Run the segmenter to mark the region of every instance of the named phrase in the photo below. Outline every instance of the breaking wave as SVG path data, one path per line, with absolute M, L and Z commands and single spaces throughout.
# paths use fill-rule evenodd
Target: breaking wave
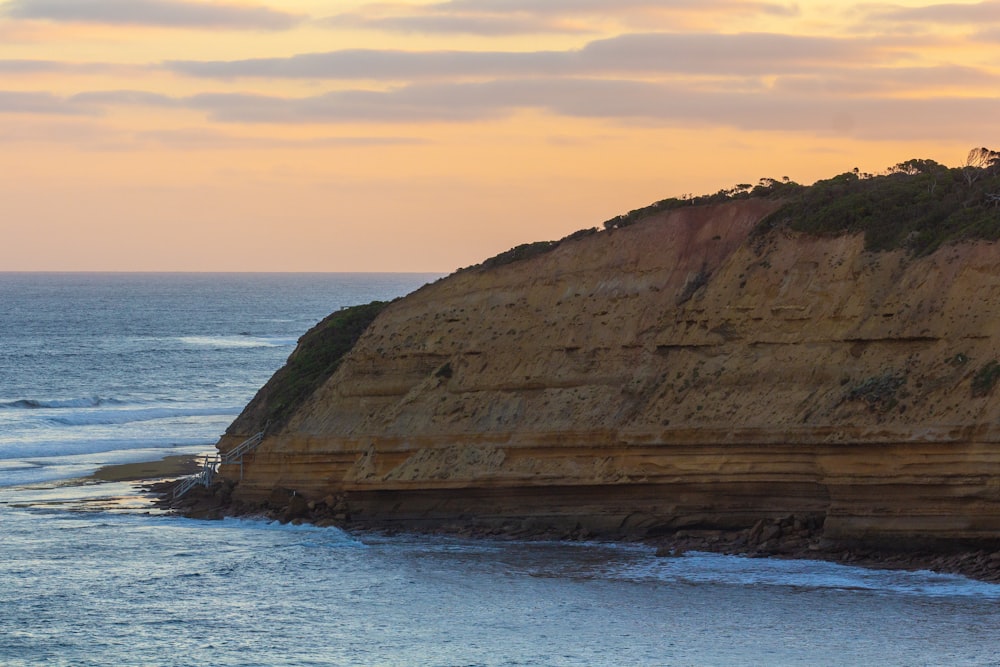
M 284 347 L 296 345 L 298 339 L 294 337 L 262 337 L 247 335 L 237 335 L 235 336 L 187 336 L 178 338 L 181 342 L 192 346 L 207 347 L 215 349 L 236 348 L 275 347 Z
M 112 398 L 104 398 L 95 396 L 83 398 L 49 400 L 27 399 L 21 399 L 5 402 L 0 402 L 0 409 L 24 409 L 28 410 L 45 409 L 90 408 L 111 405 L 126 405 L 125 401 Z
M 91 411 L 49 417 L 48 422 L 68 426 L 83 426 L 125 424 L 136 422 L 151 421 L 161 419 L 210 416 L 230 416 L 239 414 L 241 407 L 171 408 L 154 408 L 126 409 Z

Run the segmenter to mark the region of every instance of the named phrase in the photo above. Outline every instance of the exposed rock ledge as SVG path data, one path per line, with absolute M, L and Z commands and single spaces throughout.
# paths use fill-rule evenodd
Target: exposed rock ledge
M 329 520 L 358 526 L 418 529 L 466 527 L 607 537 L 683 538 L 695 534 L 737 542 L 755 527 L 804 520 L 812 532 L 799 535 L 818 552 L 977 550 L 983 564 L 1000 548 L 1000 403 L 992 393 L 1000 356 L 1000 246 L 983 242 L 948 246 L 927 257 L 866 252 L 861 236 L 815 237 L 781 231 L 753 234 L 754 226 L 777 206 L 772 201 L 754 200 L 675 210 L 634 225 L 565 242 L 549 253 L 494 268 L 466 270 L 423 288 L 385 308 L 326 382 L 299 404 L 240 467 L 223 466 L 231 510 L 252 511 L 285 492 Z M 244 412 L 217 446 L 225 452 L 260 428 L 256 412 Z

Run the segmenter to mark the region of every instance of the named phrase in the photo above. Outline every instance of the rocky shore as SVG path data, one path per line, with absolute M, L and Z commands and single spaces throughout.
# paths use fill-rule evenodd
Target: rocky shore
M 752 198 L 647 211 L 638 219 L 572 235 L 558 242 L 525 245 L 432 283 L 392 303 L 375 303 L 334 312 L 304 335 L 285 366 L 266 383 L 218 442 L 220 484 L 182 497 L 175 508 L 191 516 L 253 515 L 349 528 L 558 539 L 642 540 L 668 555 L 692 549 L 788 558 L 819 558 L 870 566 L 937 569 L 994 581 L 1000 561 L 1000 330 L 1000 243 L 961 236 L 914 253 L 912 245 L 876 243 L 850 226 L 799 230 L 810 207 L 787 208 L 776 198 Z M 870 233 L 909 216 L 907 203 L 872 219 Z M 825 191 L 835 221 L 844 193 Z
M 779 558 L 820 560 L 875 569 L 925 570 L 960 575 L 985 582 L 1000 583 L 1000 550 L 976 549 L 953 544 L 948 550 L 904 550 L 876 549 L 860 544 L 846 544 L 825 536 L 823 515 L 813 515 L 758 520 L 751 527 L 736 530 L 686 529 L 659 536 L 616 535 L 618 541 L 641 542 L 655 547 L 657 557 L 681 557 L 688 552 L 707 552 L 755 558 Z M 265 502 L 247 503 L 233 498 L 235 483 L 220 479 L 209 487 L 198 486 L 180 499 L 172 499 L 172 492 L 180 480 L 153 482 L 145 488 L 156 497 L 155 504 L 161 509 L 170 510 L 191 518 L 214 520 L 229 516 L 244 516 L 295 524 L 307 523 L 321 527 L 335 527 L 347 530 L 397 532 L 401 530 L 476 538 L 534 540 L 607 540 L 608 535 L 599 535 L 578 526 L 568 530 L 548 527 L 529 517 L 519 520 L 510 519 L 492 523 L 474 519 L 441 523 L 436 525 L 402 527 L 386 521 L 354 522 L 345 498 L 330 496 L 318 502 L 308 500 L 287 489 L 275 489 Z

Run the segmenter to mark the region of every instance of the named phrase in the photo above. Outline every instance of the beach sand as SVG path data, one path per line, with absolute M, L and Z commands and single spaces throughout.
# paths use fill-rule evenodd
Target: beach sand
M 105 466 L 94 472 L 91 478 L 105 482 L 126 482 L 151 480 L 158 480 L 181 477 L 193 474 L 199 471 L 202 466 L 202 457 L 187 455 L 172 455 L 156 461 L 111 465 Z
M 88 476 L 0 488 L 0 504 L 22 507 L 55 508 L 79 511 L 120 511 L 154 513 L 162 512 L 154 504 L 159 492 L 171 486 L 176 479 L 198 472 L 202 467 L 204 456 L 188 455 L 170 455 L 159 460 L 104 466 Z

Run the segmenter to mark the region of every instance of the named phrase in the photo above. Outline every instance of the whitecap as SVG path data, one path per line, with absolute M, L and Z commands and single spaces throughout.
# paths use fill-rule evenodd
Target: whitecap
M 86 457 L 88 465 L 92 462 L 97 466 L 110 462 L 120 462 L 114 457 L 127 456 L 135 456 L 137 452 L 145 452 L 158 449 L 161 456 L 163 449 L 197 446 L 210 447 L 215 441 L 201 436 L 191 436 L 187 437 L 166 435 L 150 436 L 138 438 L 95 438 L 72 441 L 64 439 L 0 443 L 0 461 L 12 461 L 17 460 L 46 467 L 65 462 L 76 462 L 80 459 L 75 457 Z M 0 478 L 0 487 L 8 484 L 7 480 Z
M 4 402 L 0 402 L 0 408 L 33 410 L 44 409 L 89 408 L 107 405 L 126 405 L 125 401 L 113 398 L 105 398 L 96 396 L 81 398 L 57 399 L 18 399 Z
M 238 415 L 242 408 L 233 406 L 225 407 L 197 408 L 192 407 L 180 408 L 166 408 L 162 407 L 130 409 L 102 410 L 70 413 L 51 416 L 46 419 L 51 423 L 66 426 L 84 426 L 124 424 L 174 418 L 213 416 L 233 416 Z
M 234 336 L 185 336 L 177 339 L 188 345 L 200 347 L 209 347 L 214 349 L 268 347 L 283 347 L 292 346 L 297 343 L 297 338 L 291 337 L 263 337 L 244 335 L 236 335 Z
M 817 590 L 866 592 L 872 594 L 890 594 L 937 598 L 952 597 L 968 597 L 1000 599 L 1000 585 L 976 581 L 957 575 L 917 571 L 872 569 L 817 560 L 793 560 L 770 558 L 754 558 L 697 552 L 690 552 L 679 558 L 652 558 L 633 563 L 610 575 L 640 581 L 680 582 L 701 585 L 707 584 L 760 587 L 785 587 L 800 590 Z

